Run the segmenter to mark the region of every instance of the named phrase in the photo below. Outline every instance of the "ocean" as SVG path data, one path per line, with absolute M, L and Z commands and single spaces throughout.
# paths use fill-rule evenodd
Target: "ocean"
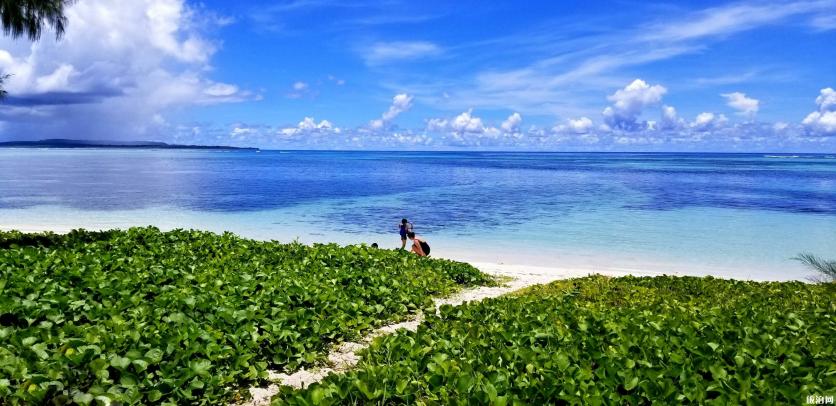
M 810 272 L 791 258 L 802 251 L 836 258 L 836 154 L 585 153 L 406 152 L 227 151 L 91 149 L 0 149 L 0 229 L 64 231 L 81 227 L 97 229 L 149 225 L 165 228 L 190 228 L 233 232 L 252 238 L 352 244 L 377 242 L 383 249 L 400 246 L 397 224 L 403 216 L 414 223 L 416 232 L 430 242 L 434 255 L 463 260 L 564 268 L 642 270 L 656 272 L 778 279 L 801 279 Z

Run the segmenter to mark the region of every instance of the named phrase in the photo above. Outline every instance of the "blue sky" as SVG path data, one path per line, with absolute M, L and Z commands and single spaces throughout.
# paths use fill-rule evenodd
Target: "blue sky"
M 184 143 L 248 145 L 269 148 L 357 149 L 395 149 L 713 151 L 836 151 L 836 1 L 730 2 L 543 2 L 339 1 L 318 0 L 276 1 L 82 0 L 68 9 L 69 25 L 65 37 L 57 42 L 48 34 L 40 43 L 0 39 L 0 71 L 13 74 L 6 86 L 10 96 L 0 108 L 0 140 L 54 138 L 145 139 Z

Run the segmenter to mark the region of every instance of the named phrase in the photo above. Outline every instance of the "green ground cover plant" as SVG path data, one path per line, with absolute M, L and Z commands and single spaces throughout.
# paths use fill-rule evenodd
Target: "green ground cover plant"
M 432 296 L 449 294 L 461 286 L 493 283 L 488 277 L 469 265 L 445 260 L 421 258 L 409 253 L 355 246 L 285 244 L 247 240 L 234 235 L 182 230 L 163 232 L 155 228 L 138 228 L 103 232 L 75 231 L 66 235 L 0 232 L 0 404 L 222 404 L 241 396 L 243 387 L 264 379 L 268 368 L 288 371 L 323 360 L 331 343 L 354 338 L 373 327 L 406 317 L 432 305 Z
M 273 400 L 273 405 L 384 404 L 687 404 L 804 404 L 807 395 L 836 395 L 836 293 L 832 284 L 813 285 L 798 282 L 763 283 L 693 277 L 617 278 L 593 276 L 561 281 L 523 291 L 518 294 L 455 307 L 442 307 L 439 315 L 431 317 L 415 332 L 402 332 L 379 338 L 366 352 L 358 368 L 343 375 L 334 375 L 299 392 L 285 386 Z

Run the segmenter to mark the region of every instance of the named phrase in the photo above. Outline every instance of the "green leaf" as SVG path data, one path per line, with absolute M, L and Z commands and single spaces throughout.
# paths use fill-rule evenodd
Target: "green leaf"
M 108 365 L 108 361 L 102 358 L 99 358 L 92 360 L 89 365 L 92 370 L 95 371 L 101 370 L 105 369 Z
M 150 350 L 149 350 L 145 353 L 144 357 L 147 359 L 150 364 L 158 364 L 162 361 L 163 357 L 163 351 L 159 349 L 155 348 Z
M 130 359 L 124 357 L 118 356 L 112 356 L 110 360 L 110 365 L 114 367 L 115 368 L 122 370 L 126 369 L 131 363 Z
M 624 385 L 625 390 L 631 391 L 632 390 L 637 386 L 639 382 L 639 378 L 635 376 L 632 377 L 625 380 Z
M 326 395 L 325 390 L 319 387 L 315 388 L 311 391 L 311 399 L 314 405 L 316 405 L 321 404 Z
M 36 354 L 40 359 L 44 360 L 48 358 L 49 358 L 49 354 L 46 352 L 47 344 L 42 342 L 42 343 L 35 344 L 31 346 L 31 350 L 36 353 Z
M 569 359 L 567 355 L 563 353 L 558 353 L 555 359 L 556 364 L 560 370 L 565 370 L 569 367 L 570 363 Z
M 189 363 L 189 367 L 194 374 L 200 376 L 208 376 L 212 365 L 210 361 L 206 360 L 197 360 Z
M 716 380 L 722 380 L 726 379 L 727 375 L 726 371 L 722 366 L 718 365 L 713 365 L 709 367 L 709 369 L 713 378 Z
M 162 394 L 163 393 L 158 390 L 154 389 L 149 392 L 147 396 L 147 399 L 152 402 L 155 402 L 162 398 Z
M 94 398 L 92 394 L 80 392 L 78 392 L 73 395 L 73 401 L 76 403 L 83 405 L 88 405 L 92 403 Z
M 139 359 L 137 359 L 130 362 L 134 365 L 137 372 L 141 372 L 145 370 L 146 370 L 149 365 L 145 360 Z

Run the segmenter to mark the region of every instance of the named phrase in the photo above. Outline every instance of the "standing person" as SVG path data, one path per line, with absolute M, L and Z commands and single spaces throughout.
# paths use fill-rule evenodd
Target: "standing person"
M 429 256 L 430 252 L 430 247 L 428 243 L 424 240 L 416 236 L 415 233 L 410 231 L 407 235 L 409 239 L 413 240 L 412 251 L 413 252 L 420 256 Z
M 401 222 L 398 226 L 399 228 L 399 232 L 401 239 L 402 243 L 401 250 L 404 250 L 405 248 L 408 233 L 413 231 L 413 225 L 404 217 Z

